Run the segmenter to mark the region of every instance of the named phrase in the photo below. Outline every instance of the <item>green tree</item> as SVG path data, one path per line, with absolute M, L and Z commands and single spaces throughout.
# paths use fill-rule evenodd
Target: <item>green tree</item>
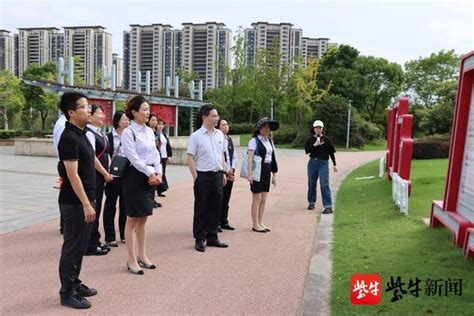
M 21 90 L 21 81 L 6 70 L 0 70 L 0 112 L 3 118 L 4 122 L 4 128 L 8 130 L 12 126 L 13 118 L 16 113 L 20 112 L 24 105 L 25 101 L 23 94 Z
M 391 63 L 382 58 L 359 56 L 354 63 L 354 70 L 363 78 L 361 87 L 364 95 L 364 102 L 363 107 L 359 107 L 360 112 L 368 121 L 384 125 L 385 121 L 385 108 L 391 104 L 391 100 L 401 93 L 403 73 L 401 66 L 395 63 Z
M 456 87 L 460 60 L 459 56 L 454 53 L 454 50 L 446 51 L 442 50 L 437 53 L 433 53 L 428 57 L 410 61 L 405 64 L 405 76 L 404 85 L 405 91 L 413 96 L 414 103 L 428 108 L 432 108 L 439 103 L 444 102 L 454 105 L 455 95 L 452 91 L 456 91 Z
M 51 111 L 54 111 L 55 106 L 57 103 L 57 94 L 45 92 L 43 88 L 24 84 L 23 83 L 21 88 L 25 97 L 26 105 L 24 115 L 26 122 L 29 122 L 30 129 L 32 129 L 35 111 L 39 114 L 41 121 L 41 130 L 44 131 L 46 119 Z M 55 80 L 56 76 L 56 63 L 49 62 L 41 66 L 35 63 L 30 65 L 23 74 L 24 78 L 40 80 Z

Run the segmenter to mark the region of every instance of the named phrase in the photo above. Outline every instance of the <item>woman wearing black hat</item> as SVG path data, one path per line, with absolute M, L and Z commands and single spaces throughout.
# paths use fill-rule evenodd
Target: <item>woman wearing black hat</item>
M 276 187 L 276 174 L 278 170 L 275 154 L 275 149 L 272 141 L 270 137 L 270 132 L 279 129 L 279 122 L 266 118 L 262 118 L 257 123 L 253 136 L 248 145 L 248 180 L 251 186 L 252 198 L 252 205 L 251 210 L 253 226 L 252 231 L 263 233 L 270 232 L 270 229 L 263 224 L 263 217 L 267 195 L 270 187 L 270 181 Z M 260 181 L 254 181 L 252 172 L 253 168 L 253 159 L 255 154 L 261 157 L 261 170 Z

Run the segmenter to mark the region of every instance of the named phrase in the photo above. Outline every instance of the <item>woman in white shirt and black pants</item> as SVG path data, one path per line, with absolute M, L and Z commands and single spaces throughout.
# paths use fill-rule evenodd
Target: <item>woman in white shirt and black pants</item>
M 147 256 L 145 247 L 146 237 L 145 225 L 148 217 L 153 214 L 155 187 L 161 183 L 162 169 L 160 158 L 156 146 L 154 133 L 146 124 L 149 118 L 150 112 L 150 107 L 147 101 L 141 96 L 134 96 L 127 102 L 126 111 L 127 116 L 131 121 L 131 125 L 122 132 L 122 146 L 124 154 L 131 163 L 124 176 L 123 183 L 123 193 L 127 218 L 125 232 L 125 236 L 128 254 L 127 266 L 129 271 L 135 274 L 145 274 L 140 267 L 140 265 L 148 269 L 155 269 L 156 267 Z M 136 236 L 138 248 L 138 257 L 136 256 L 135 247 L 135 236 Z

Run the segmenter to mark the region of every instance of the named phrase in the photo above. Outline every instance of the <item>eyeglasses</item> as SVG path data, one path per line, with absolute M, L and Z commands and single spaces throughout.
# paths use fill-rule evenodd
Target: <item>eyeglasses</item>
M 76 110 L 81 109 L 85 109 L 92 110 L 92 105 L 81 105 L 83 106 L 78 106 L 74 109 Z
M 214 118 L 218 118 L 221 116 L 217 115 L 209 115 L 209 117 Z

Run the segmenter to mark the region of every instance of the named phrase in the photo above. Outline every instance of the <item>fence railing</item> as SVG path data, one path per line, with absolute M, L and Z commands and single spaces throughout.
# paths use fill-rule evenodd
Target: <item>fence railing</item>
M 403 179 L 396 173 L 391 173 L 392 181 L 392 198 L 394 202 L 399 208 L 401 213 L 408 215 L 409 189 L 409 185 L 408 181 Z

